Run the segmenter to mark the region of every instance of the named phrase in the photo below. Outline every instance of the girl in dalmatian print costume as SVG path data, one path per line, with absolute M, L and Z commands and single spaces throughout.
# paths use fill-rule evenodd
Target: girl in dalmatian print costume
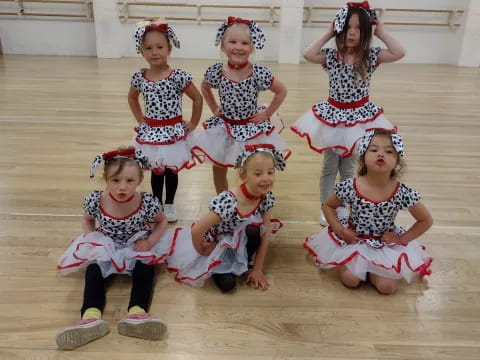
M 203 285 L 204 280 L 211 275 L 216 285 L 224 292 L 232 291 L 236 285 L 236 277 L 245 274 L 247 283 L 252 283 L 255 287 L 266 291 L 269 285 L 263 271 L 264 262 L 268 249 L 271 233 L 275 233 L 282 225 L 279 221 L 270 217 L 271 210 L 275 204 L 275 199 L 271 191 L 275 178 L 275 169 L 282 170 L 286 167 L 283 155 L 270 144 L 255 144 L 246 146 L 235 162 L 235 166 L 238 170 L 242 184 L 230 190 L 222 192 L 210 201 L 209 212 L 190 228 L 178 229 L 168 260 L 168 269 L 176 272 L 176 279 L 198 286 Z M 254 256 L 253 267 L 248 268 Z
M 334 192 L 325 203 L 324 210 L 329 226 L 321 232 L 307 238 L 303 247 L 315 257 L 316 264 L 323 268 L 337 267 L 340 279 L 345 286 L 355 288 L 368 277 L 371 282 L 381 294 L 393 294 L 397 289 L 402 278 L 409 282 L 415 274 L 421 277 L 431 274 L 430 267 L 432 259 L 426 252 L 424 248 L 416 239 L 430 228 L 433 222 L 430 213 L 420 201 L 420 194 L 412 188 L 397 181 L 398 172 L 403 164 L 401 159 L 404 155 L 402 139 L 399 134 L 382 130 L 368 130 L 358 144 L 359 166 L 358 177 L 345 180 L 335 185 Z M 394 223 L 399 210 L 408 210 L 416 221 L 407 231 Z M 335 210 L 343 203 L 350 204 L 350 217 L 338 218 Z
M 273 77 L 272 72 L 268 67 L 260 64 L 252 64 L 249 60 L 254 46 L 258 49 L 262 49 L 265 42 L 265 37 L 263 32 L 254 21 L 230 17 L 222 24 L 218 31 L 215 45 L 221 44 L 221 49 L 225 54 L 228 60 L 226 64 L 217 63 L 209 67 L 206 72 L 201 87 L 204 98 L 214 115 L 203 124 L 205 131 L 198 138 L 193 150 L 195 157 L 202 162 L 207 159 L 213 163 L 213 175 L 215 187 L 217 194 L 228 189 L 227 174 L 227 169 L 233 167 L 236 160 L 246 144 L 256 144 L 263 143 L 272 144 L 288 158 L 290 151 L 278 134 L 283 128 L 276 111 L 286 97 L 287 91 L 285 87 L 278 79 Z M 259 106 L 256 101 L 260 92 L 268 89 L 275 94 L 269 106 Z M 212 89 L 218 89 L 220 105 L 215 100 Z M 279 120 L 276 126 L 270 120 Z
M 352 155 L 357 140 L 362 137 L 365 131 L 370 128 L 384 128 L 393 131 L 394 127 L 383 114 L 383 109 L 369 101 L 369 91 L 372 74 L 380 64 L 397 61 L 404 56 L 404 50 L 400 43 L 387 34 L 381 22 L 377 20 L 374 10 L 370 8 L 368 2 L 359 3 L 349 2 L 339 11 L 334 20 L 329 26 L 327 33 L 307 47 L 304 52 L 304 56 L 307 61 L 317 64 L 321 64 L 329 76 L 329 99 L 315 105 L 303 115 L 291 126 L 291 130 L 300 136 L 306 138 L 311 149 L 324 155 L 320 181 L 320 198 L 322 205 L 332 193 L 338 171 L 341 181 L 354 176 L 355 159 Z M 388 48 L 370 47 L 372 33 L 372 24 L 376 25 L 374 33 Z M 335 36 L 336 49 L 322 47 Z M 322 210 L 319 221 L 322 226 L 326 224 Z M 338 213 L 343 213 L 346 208 L 340 207 Z
M 191 75 L 183 70 L 169 67 L 168 59 L 173 45 L 178 48 L 180 44 L 171 26 L 159 20 L 146 20 L 138 24 L 135 32 L 136 50 L 141 53 L 150 66 L 146 69 L 142 69 L 134 74 L 131 79 L 131 85 L 128 97 L 129 106 L 138 124 L 135 130 L 137 134 L 134 140 L 134 146 L 148 158 L 149 166 L 152 171 L 151 182 L 153 194 L 163 203 L 163 188 L 165 183 L 166 192 L 165 203 L 163 209 L 169 222 L 177 221 L 177 216 L 174 205 L 174 199 L 178 184 L 178 172 L 183 169 L 188 169 L 194 166 L 191 150 L 193 138 L 193 131 L 197 125 L 201 115 L 203 98 L 193 83 Z M 184 92 L 192 101 L 192 113 L 190 122 L 182 118 L 182 96 Z M 143 115 L 139 100 L 140 93 L 143 97 L 145 113 Z
M 59 349 L 74 349 L 106 335 L 109 331 L 107 322 L 101 318 L 105 303 L 105 290 L 107 278 L 114 274 L 126 274 L 132 276 L 132 287 L 127 316 L 118 323 L 118 334 L 152 340 L 160 339 L 166 331 L 166 326 L 163 321 L 151 317 L 147 312 L 152 296 L 154 280 L 154 264 L 165 262 L 172 239 L 172 231 L 166 231 L 167 220 L 155 195 L 135 191 L 143 179 L 142 169 L 148 161 L 132 147 L 125 149 L 102 154 L 96 157 L 91 169 L 91 178 L 100 163 L 105 162 L 103 177 L 106 183 L 106 191 L 95 190 L 86 197 L 83 204 L 84 209 L 83 224 L 84 233 L 75 239 L 59 260 L 57 268 L 63 274 L 86 268 L 83 304 L 81 310 L 82 319 L 61 331 L 56 338 Z

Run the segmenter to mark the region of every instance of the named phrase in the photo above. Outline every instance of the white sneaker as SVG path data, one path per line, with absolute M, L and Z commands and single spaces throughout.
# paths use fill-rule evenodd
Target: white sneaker
M 318 221 L 321 226 L 326 226 L 327 224 L 327 223 L 326 219 L 322 210 L 320 210 L 320 214 L 319 219 Z
M 168 222 L 175 222 L 178 220 L 175 208 L 173 204 L 164 204 L 163 207 L 164 214 L 166 215 Z

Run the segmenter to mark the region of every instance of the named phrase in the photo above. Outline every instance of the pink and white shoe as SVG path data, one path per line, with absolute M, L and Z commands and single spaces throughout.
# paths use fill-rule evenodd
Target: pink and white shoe
M 124 318 L 118 322 L 118 333 L 125 336 L 135 337 L 147 340 L 159 340 L 163 337 L 167 330 L 167 326 L 162 320 L 151 317 L 147 312 L 142 314 L 129 315 Z
M 59 349 L 72 350 L 84 345 L 92 341 L 103 337 L 108 334 L 109 330 L 108 324 L 105 320 L 99 319 L 87 319 L 83 320 L 79 320 L 72 326 L 64 328 L 56 337 L 56 342 Z

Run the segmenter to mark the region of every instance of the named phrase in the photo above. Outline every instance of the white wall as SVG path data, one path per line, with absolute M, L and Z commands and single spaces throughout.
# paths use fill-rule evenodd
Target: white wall
M 89 21 L 37 19 L 9 19 L 0 17 L 0 36 L 4 54 L 78 55 L 93 56 L 97 55 L 96 38 L 103 35 L 95 33 L 95 23 Z M 464 35 L 464 29 L 441 27 L 387 25 L 387 30 L 402 42 L 407 50 L 407 56 L 401 61 L 407 63 L 424 63 L 457 64 Z M 192 22 L 170 21 L 182 44 L 182 48 L 173 50 L 172 57 L 220 59 L 220 50 L 213 45 L 217 29 L 220 23 L 203 22 L 199 24 Z M 377 8 L 461 9 L 467 11 L 469 4 L 467 0 L 381 0 L 370 1 L 371 5 Z M 264 50 L 257 51 L 255 58 L 260 61 L 265 60 L 277 61 L 279 57 L 279 44 L 280 24 L 261 24 L 268 38 Z M 132 35 L 136 20 L 128 20 L 124 22 L 117 22 L 119 38 L 115 42 L 118 47 L 112 56 L 136 56 Z M 196 17 L 196 8 L 140 7 L 130 6 L 130 15 L 138 15 L 180 17 Z M 271 10 L 218 9 L 202 9 L 202 17 L 225 19 L 229 15 L 251 18 L 269 19 Z M 296 49 L 300 48 L 299 57 L 303 48 L 322 34 L 326 29 L 325 25 L 303 25 L 300 46 L 291 46 Z M 184 0 L 188 3 L 215 4 L 230 4 L 271 5 L 280 6 L 281 1 L 269 0 Z M 403 13 L 387 13 L 383 21 L 440 21 L 441 19 L 432 14 L 428 15 Z M 341 0 L 304 0 L 305 6 L 330 6 L 339 8 L 345 1 Z M 314 12 L 316 19 L 333 19 L 335 11 Z M 280 10 L 276 10 L 275 18 L 280 20 Z M 0 13 L 5 3 L 0 1 Z M 93 0 L 98 1 L 115 1 L 113 0 Z M 479 28 L 472 27 L 475 32 Z

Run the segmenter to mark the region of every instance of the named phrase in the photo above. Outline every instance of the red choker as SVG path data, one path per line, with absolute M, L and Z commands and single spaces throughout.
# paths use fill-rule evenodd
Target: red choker
M 245 184 L 243 182 L 240 186 L 240 188 L 243 194 L 247 199 L 252 200 L 256 200 L 260 198 L 260 197 L 252 195 L 248 190 Z
M 117 199 L 109 192 L 109 197 L 113 200 L 118 203 L 126 203 L 130 201 L 134 198 L 135 194 L 135 193 L 130 197 L 127 199 L 123 201 L 121 201 Z
M 246 61 L 245 63 L 237 65 L 236 64 L 232 64 L 229 60 L 227 63 L 227 64 L 230 69 L 236 70 L 240 70 L 246 67 L 249 63 L 249 61 Z

